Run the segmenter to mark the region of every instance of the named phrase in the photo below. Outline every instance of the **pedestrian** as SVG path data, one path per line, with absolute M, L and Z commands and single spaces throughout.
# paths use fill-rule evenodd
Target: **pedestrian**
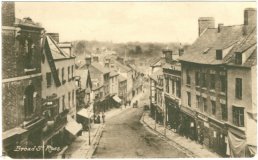
M 203 149 L 203 144 L 204 138 L 203 131 L 201 131 L 200 134 L 200 144 L 202 145 L 201 149 Z
M 105 122 L 105 115 L 106 114 L 102 113 L 102 120 L 104 124 Z

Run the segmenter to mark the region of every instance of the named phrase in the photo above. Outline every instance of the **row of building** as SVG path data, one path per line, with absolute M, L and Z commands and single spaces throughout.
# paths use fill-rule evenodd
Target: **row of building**
M 245 157 L 254 156 L 257 148 L 256 139 L 257 113 L 256 106 L 256 80 L 257 51 L 256 32 L 256 9 L 252 8 L 248 8 L 244 10 L 244 24 L 240 25 L 226 26 L 220 24 L 216 28 L 214 18 L 210 17 L 202 17 L 198 19 L 199 31 L 199 36 L 191 46 L 185 50 L 181 48 L 175 56 L 171 50 L 167 49 L 163 50 L 163 56 L 158 60 L 151 64 L 152 70 L 150 77 L 150 94 L 151 116 L 159 123 L 163 124 L 167 127 L 174 129 L 180 134 L 200 143 L 206 146 L 206 147 L 224 157 Z
M 38 23 L 34 22 L 31 18 L 17 19 L 15 16 L 15 4 L 12 2 L 3 2 L 2 7 L 2 56 L 3 60 L 2 69 L 2 91 L 3 130 L 2 137 L 4 154 L 13 158 L 49 158 L 55 156 L 64 151 L 75 138 L 80 135 L 82 130 L 89 130 L 90 124 L 95 122 L 95 117 L 112 107 L 117 106 L 130 101 L 134 95 L 141 91 L 141 84 L 135 85 L 134 81 L 140 81 L 142 75 L 132 66 L 120 63 L 114 58 L 106 58 L 102 65 L 96 56 L 86 57 L 84 62 L 80 65 L 76 65 L 75 60 L 75 56 L 72 52 L 72 43 L 68 42 L 59 42 L 59 33 L 46 33 L 45 29 Z

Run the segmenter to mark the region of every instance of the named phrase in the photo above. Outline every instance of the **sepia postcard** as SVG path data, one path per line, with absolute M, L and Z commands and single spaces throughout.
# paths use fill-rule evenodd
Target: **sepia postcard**
M 136 1 L 40 2 L 3 1 L 1 5 L 2 21 L 2 119 L 2 142 L 2 158 L 29 159 L 124 158 L 245 158 L 255 157 L 257 150 L 257 28 L 256 1 L 242 2 L 222 2 Z

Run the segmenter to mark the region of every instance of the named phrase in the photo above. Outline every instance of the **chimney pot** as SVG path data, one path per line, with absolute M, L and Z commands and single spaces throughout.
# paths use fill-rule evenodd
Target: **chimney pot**
M 218 26 L 218 33 L 220 33 L 222 28 L 224 25 L 225 24 L 219 23 Z

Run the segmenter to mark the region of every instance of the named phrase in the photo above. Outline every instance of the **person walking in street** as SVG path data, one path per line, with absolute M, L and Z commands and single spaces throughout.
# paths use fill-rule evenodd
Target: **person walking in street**
M 105 115 L 103 111 L 102 113 L 102 120 L 104 124 L 105 122 Z

